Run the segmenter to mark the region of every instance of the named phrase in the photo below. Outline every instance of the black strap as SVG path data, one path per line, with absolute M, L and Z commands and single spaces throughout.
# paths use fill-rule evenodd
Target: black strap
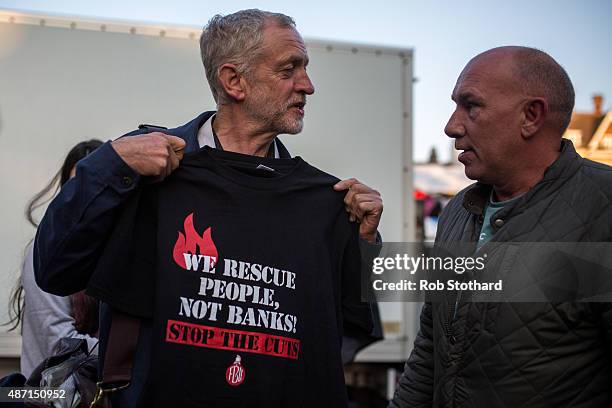
M 163 126 L 148 124 L 139 124 L 138 129 L 148 129 L 152 131 L 159 130 L 157 129 L 167 130 L 168 128 Z
M 112 383 L 129 382 L 131 378 L 132 367 L 138 339 L 141 319 L 113 309 L 112 316 L 111 325 L 107 342 L 102 378 L 102 382 L 106 384 Z
M 102 380 L 96 384 L 96 392 L 90 407 L 95 408 L 108 408 L 111 406 L 109 397 L 114 393 L 130 386 L 132 375 L 132 368 L 137 345 L 141 322 L 140 318 L 128 315 L 113 309 L 111 323 L 104 358 L 104 365 L 102 375 Z

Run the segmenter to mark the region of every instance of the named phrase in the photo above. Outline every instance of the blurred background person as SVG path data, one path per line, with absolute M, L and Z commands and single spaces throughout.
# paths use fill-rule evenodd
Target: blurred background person
M 33 268 L 33 246 L 31 241 L 26 247 L 20 280 L 11 296 L 9 308 L 11 318 L 7 324 L 11 326 L 9 331 L 17 329 L 21 323 L 22 340 L 21 361 L 21 372 L 26 378 L 30 376 L 34 368 L 50 355 L 54 345 L 60 338 L 69 337 L 86 339 L 90 351 L 97 352 L 98 318 L 98 301 L 86 295 L 84 291 L 65 297 L 52 295 L 41 290 L 36 283 Z M 33 215 L 34 211 L 49 202 L 69 179 L 76 175 L 76 163 L 102 145 L 101 141 L 92 139 L 78 143 L 68 153 L 61 168 L 48 184 L 30 200 L 26 210 L 26 218 L 37 229 L 38 224 Z

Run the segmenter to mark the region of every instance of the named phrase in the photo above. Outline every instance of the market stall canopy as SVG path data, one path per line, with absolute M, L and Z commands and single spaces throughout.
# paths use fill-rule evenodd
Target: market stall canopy
M 464 171 L 464 166 L 460 164 L 454 164 L 446 165 L 434 163 L 428 163 L 424 164 L 415 164 L 414 169 L 414 188 L 429 194 L 435 194 L 454 195 L 466 187 L 474 182 L 466 177 Z

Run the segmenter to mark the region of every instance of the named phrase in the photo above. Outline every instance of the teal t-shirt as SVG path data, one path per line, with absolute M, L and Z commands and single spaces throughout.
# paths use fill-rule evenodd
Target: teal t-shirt
M 495 232 L 490 222 L 491 218 L 496 212 L 500 210 L 507 205 L 513 202 L 522 196 L 521 195 L 510 199 L 509 200 L 497 202 L 493 200 L 493 189 L 492 191 L 485 209 L 483 224 L 481 229 L 477 246 L 477 250 L 479 249 L 486 243 L 491 239 Z

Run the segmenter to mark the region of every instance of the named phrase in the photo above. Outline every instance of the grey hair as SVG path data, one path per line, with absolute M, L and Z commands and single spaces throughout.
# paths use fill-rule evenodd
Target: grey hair
M 573 85 L 569 76 L 563 67 L 554 59 L 548 54 L 538 49 L 526 47 L 517 47 L 514 54 L 516 66 L 525 90 L 529 95 L 540 95 L 545 96 L 548 102 L 551 119 L 554 125 L 562 135 L 569 125 L 575 102 L 575 93 Z
M 249 76 L 252 63 L 259 55 L 263 41 L 263 32 L 267 23 L 274 23 L 281 27 L 295 28 L 295 21 L 289 16 L 279 13 L 275 13 L 254 9 L 239 11 L 225 16 L 215 15 L 204 28 L 200 40 L 201 56 L 208 82 L 214 98 L 218 105 L 226 102 L 227 96 L 219 80 L 219 68 L 226 63 L 236 64 L 238 73 Z

